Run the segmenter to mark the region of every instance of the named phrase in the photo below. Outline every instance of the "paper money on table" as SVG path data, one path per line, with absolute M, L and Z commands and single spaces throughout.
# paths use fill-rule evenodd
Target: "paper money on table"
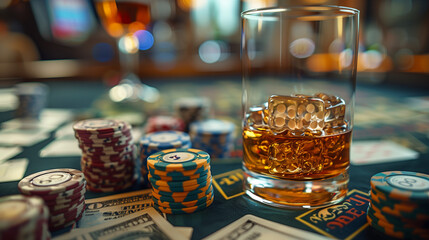
M 316 240 L 327 240 L 328 238 L 320 235 L 284 225 L 251 215 L 246 215 L 239 219 L 205 238 L 203 240 L 228 239 L 238 239 L 277 239 L 300 240 L 305 240 L 309 239 Z
M 126 216 L 135 212 L 140 211 L 147 208 L 153 205 L 151 198 L 152 198 L 151 188 L 143 190 L 120 194 L 118 194 L 100 198 L 89 199 L 85 200 L 86 207 L 83 215 L 81 219 L 76 226 L 79 228 L 86 228 L 101 224 Z
M 113 220 L 107 223 L 84 229 L 79 229 L 55 238 L 59 240 L 82 239 L 88 240 L 109 239 L 144 239 L 177 240 L 187 240 L 189 239 L 185 236 L 160 215 L 155 209 L 151 207 L 118 219 Z

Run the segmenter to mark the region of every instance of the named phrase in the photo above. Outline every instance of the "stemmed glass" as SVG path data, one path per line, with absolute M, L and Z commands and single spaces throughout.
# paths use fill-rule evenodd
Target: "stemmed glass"
M 150 0 L 94 0 L 95 8 L 101 22 L 104 28 L 108 34 L 116 39 L 117 43 L 122 74 L 119 84 L 111 89 L 122 93 L 123 97 L 119 99 L 120 101 L 131 100 L 131 101 L 142 100 L 146 102 L 156 102 L 159 98 L 159 91 L 155 88 L 142 83 L 136 73 L 139 64 L 139 42 L 138 33 L 145 30 L 151 22 L 150 5 Z

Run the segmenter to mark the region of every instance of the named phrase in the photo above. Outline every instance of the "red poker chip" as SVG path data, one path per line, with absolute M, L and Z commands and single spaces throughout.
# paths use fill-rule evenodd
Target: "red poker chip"
M 55 226 L 62 225 L 68 222 L 75 220 L 78 216 L 84 212 L 85 208 L 85 203 L 82 203 L 82 204 L 75 208 L 71 211 L 58 215 L 57 214 L 55 218 L 51 217 L 49 219 L 49 225 Z
M 109 192 L 114 192 L 124 190 L 131 187 L 134 183 L 136 179 L 135 177 L 125 184 L 120 185 L 118 186 L 112 187 L 96 186 L 92 186 L 89 184 L 86 186 L 87 190 L 94 192 L 102 193 Z
M 117 154 L 123 154 L 125 153 L 134 151 L 134 149 L 133 145 L 127 144 L 126 145 L 114 146 L 96 147 L 81 145 L 79 145 L 83 152 L 91 154 L 114 155 Z
M 84 181 L 81 185 L 73 189 L 63 192 L 55 194 L 43 195 L 39 195 L 40 197 L 44 199 L 45 203 L 47 200 L 48 202 L 55 201 L 60 201 L 60 203 L 63 199 L 67 199 L 73 197 L 73 196 L 81 194 L 86 184 L 86 181 Z
M 82 186 L 81 191 L 77 193 L 74 195 L 68 197 L 58 198 L 51 200 L 44 200 L 46 205 L 48 206 L 52 205 L 61 204 L 67 204 L 77 200 L 81 198 L 86 192 L 86 182 L 85 185 Z
M 121 183 L 125 183 L 131 179 L 134 175 L 134 171 L 133 171 L 125 174 L 120 177 L 98 177 L 94 175 L 91 178 L 89 173 L 86 176 L 88 179 L 89 184 L 94 185 L 92 186 L 99 185 L 110 185 L 108 186 L 123 184 Z
M 101 168 L 87 167 L 83 165 L 82 168 L 82 170 L 84 173 L 89 172 L 89 173 L 98 175 L 103 176 L 119 175 L 124 173 L 127 172 L 132 171 L 134 170 L 134 166 L 121 166 L 121 167 L 116 169 L 114 168 Z
M 89 155 L 83 152 L 82 155 L 82 159 L 83 157 L 85 162 L 86 162 L 100 164 L 104 163 L 117 162 L 121 163 L 124 162 L 134 161 L 136 157 L 136 153 L 135 152 L 125 153 L 127 154 L 113 155 Z
M 57 222 L 63 219 L 75 218 L 79 216 L 81 212 L 85 210 L 86 206 L 85 202 L 83 202 L 83 203 L 75 208 L 69 210 L 69 211 L 56 215 L 50 215 L 49 219 L 50 220 L 48 221 Z
M 82 218 L 84 211 L 82 211 L 82 212 L 76 219 L 69 222 L 67 222 L 61 225 L 55 226 L 53 226 L 49 225 L 49 231 L 54 232 L 65 228 L 70 227 L 74 224 L 76 223 Z
M 75 138 L 80 142 L 87 143 L 99 144 L 108 143 L 114 143 L 120 141 L 127 140 L 131 138 L 132 140 L 132 136 L 130 131 L 126 132 L 119 132 L 112 135 L 100 136 L 102 135 L 79 135 L 75 134 Z
M 88 156 L 96 156 L 94 157 L 101 156 L 120 157 L 120 156 L 133 153 L 135 152 L 135 148 L 134 145 L 129 145 L 129 146 L 117 152 L 112 149 L 111 149 L 104 151 L 86 150 L 82 150 L 83 154 L 87 155 Z
M 128 157 L 122 156 L 124 158 L 117 161 L 105 161 L 107 162 L 95 160 L 94 158 L 89 158 L 83 155 L 81 158 L 81 166 L 84 165 L 85 167 L 102 168 L 119 168 L 122 166 L 128 166 L 133 165 L 134 167 L 134 160 L 132 157 Z
M 127 124 L 125 122 L 116 120 L 106 119 L 88 119 L 86 120 L 82 120 L 78 122 L 76 122 L 73 126 L 74 131 L 80 133 L 97 133 L 95 134 L 102 133 L 109 133 L 117 131 L 120 131 L 126 128 L 127 128 Z
M 86 178 L 90 178 L 92 180 L 104 179 L 113 178 L 121 178 L 126 175 L 127 175 L 132 172 L 134 172 L 134 167 L 128 167 L 126 168 L 125 168 L 121 171 L 111 172 L 108 174 L 104 174 L 104 172 L 96 171 L 98 170 L 93 171 L 93 169 L 86 169 L 83 171 L 85 175 Z
M 101 142 L 100 143 L 88 141 L 83 141 L 79 140 L 79 146 L 90 147 L 118 147 L 132 144 L 132 139 L 131 137 L 127 139 L 127 138 L 118 139 L 117 141 Z
M 74 169 L 65 169 L 53 169 L 39 172 L 30 175 L 24 178 L 18 183 L 18 187 L 21 193 L 25 195 L 39 195 L 41 196 L 53 194 L 56 195 L 60 193 L 65 192 L 69 190 L 77 188 L 83 184 L 85 180 L 82 172 L 78 170 Z
M 109 138 L 128 137 L 131 136 L 131 126 L 130 126 L 118 131 L 107 132 L 103 133 L 82 132 L 79 132 L 75 131 L 75 137 L 78 139 L 97 141 L 101 141 L 105 140 Z
M 50 209 L 50 214 L 51 216 L 55 215 L 59 215 L 60 214 L 65 213 L 73 209 L 78 207 L 81 204 L 85 202 L 85 199 L 84 198 L 79 200 L 82 200 L 74 204 L 68 208 L 64 208 L 59 210 L 54 211 Z M 87 184 L 86 186 L 88 186 Z
M 183 131 L 185 130 L 185 122 L 181 119 L 176 117 L 170 116 L 153 116 L 148 119 L 146 124 L 145 127 L 145 132 L 148 133 L 156 132 L 161 131 L 166 131 L 170 130 Z
M 73 201 L 66 203 L 56 204 L 58 203 L 49 205 L 45 202 L 45 203 L 48 207 L 50 210 L 50 211 L 54 212 L 59 211 L 66 208 L 69 209 L 75 205 L 77 203 L 84 201 L 85 197 L 84 196 L 80 196 L 82 197 L 73 200 Z

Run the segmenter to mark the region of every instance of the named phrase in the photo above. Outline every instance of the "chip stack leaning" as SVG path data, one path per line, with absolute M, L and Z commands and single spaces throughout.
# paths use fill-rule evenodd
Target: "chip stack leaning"
M 429 239 L 429 175 L 425 174 L 405 171 L 389 171 L 375 174 L 371 179 L 371 198 L 367 213 L 367 219 L 370 225 L 376 230 L 392 237 L 404 239 Z
M 177 214 L 192 213 L 206 208 L 212 204 L 214 197 L 210 167 L 210 157 L 208 153 L 197 149 L 189 148 L 191 149 L 170 149 L 161 151 L 148 157 L 147 161 L 149 173 L 149 180 L 152 186 L 152 198 L 154 203 L 154 207 L 163 212 L 169 214 Z
M 137 159 L 136 155 L 137 151 L 133 143 L 131 132 L 131 127 L 127 122 L 104 119 L 89 119 L 77 122 L 72 126 L 75 132 L 75 136 L 78 140 L 82 152 L 81 163 L 81 167 L 87 181 L 87 189 L 94 192 L 113 192 L 125 189 L 131 187 L 135 181 L 137 177 L 134 171 Z
M 38 172 L 30 175 L 22 179 L 18 184 L 18 189 L 23 195 L 32 196 L 36 196 L 42 198 L 49 210 L 49 230 L 54 231 L 71 226 L 72 225 L 81 218 L 85 208 L 85 191 L 86 181 L 83 174 L 80 170 L 64 168 L 65 169 L 54 169 Z
M 234 149 L 235 133 L 235 125 L 231 122 L 223 120 L 215 119 L 210 119 L 204 121 L 196 122 L 191 124 L 189 132 L 192 142 L 192 146 L 195 148 L 201 149 L 209 153 L 213 159 L 224 158 L 230 157 L 231 153 Z
M 157 152 L 168 149 L 177 148 L 191 148 L 191 141 L 189 136 L 187 133 L 178 131 L 161 131 L 148 134 L 142 137 L 139 142 L 139 149 L 141 168 L 142 182 L 146 184 L 148 180 L 147 163 L 147 157 Z
M 9 239 L 24 240 L 33 239 L 48 240 L 51 236 L 48 229 L 49 211 L 40 197 L 28 197 L 21 195 L 12 195 L 0 198 L 0 239 Z

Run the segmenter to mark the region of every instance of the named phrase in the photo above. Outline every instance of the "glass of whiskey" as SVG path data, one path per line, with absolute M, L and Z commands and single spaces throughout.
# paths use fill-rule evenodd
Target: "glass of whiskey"
M 327 206 L 340 202 L 347 193 L 349 177 L 350 149 L 352 137 L 358 48 L 359 22 L 359 11 L 352 8 L 337 6 L 295 6 L 297 7 L 256 9 L 246 11 L 241 14 L 242 22 L 241 55 L 242 61 L 243 92 L 242 101 L 243 111 L 242 120 L 244 190 L 250 198 L 268 205 L 287 208 L 311 208 Z

